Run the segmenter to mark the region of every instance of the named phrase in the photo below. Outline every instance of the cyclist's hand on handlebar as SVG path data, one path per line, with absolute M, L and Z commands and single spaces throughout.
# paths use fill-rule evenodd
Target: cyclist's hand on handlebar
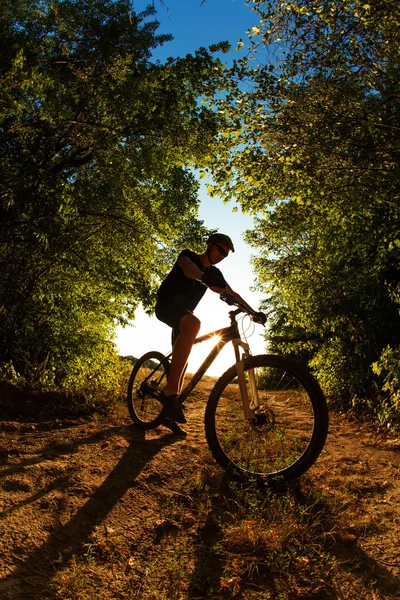
M 226 287 L 226 282 L 222 276 L 216 273 L 204 272 L 204 273 L 201 279 L 206 286 L 210 288 L 217 288 L 221 292 L 225 291 Z
M 266 323 L 267 319 L 266 315 L 262 312 L 257 312 L 252 316 L 252 320 L 263 325 Z

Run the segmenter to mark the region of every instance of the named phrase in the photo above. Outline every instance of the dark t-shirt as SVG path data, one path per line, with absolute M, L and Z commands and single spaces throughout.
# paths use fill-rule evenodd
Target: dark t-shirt
M 162 283 L 158 291 L 158 298 L 159 302 L 170 302 L 175 300 L 187 308 L 188 310 L 193 311 L 207 290 L 207 286 L 201 282 L 187 277 L 178 263 L 179 259 L 183 256 L 186 256 L 204 272 L 212 272 L 223 277 L 221 271 L 214 266 L 205 269 L 202 264 L 199 255 L 187 248 L 179 254 L 178 258 L 170 272 Z

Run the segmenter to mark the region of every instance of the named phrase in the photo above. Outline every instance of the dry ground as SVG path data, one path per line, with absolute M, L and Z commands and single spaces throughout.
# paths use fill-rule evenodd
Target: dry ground
M 200 391 L 193 393 L 188 403 L 188 437 L 181 440 L 162 427 L 144 434 L 133 427 L 123 406 L 111 419 L 44 419 L 28 422 L 10 416 L 0 424 L 0 599 L 61 599 L 176 598 L 229 598 L 314 599 L 318 598 L 367 599 L 400 598 L 400 440 L 379 438 L 372 430 L 332 414 L 330 431 L 325 450 L 312 470 L 292 488 L 278 492 L 240 490 L 226 481 L 210 456 L 204 437 L 203 423 L 204 405 L 212 383 L 206 381 Z

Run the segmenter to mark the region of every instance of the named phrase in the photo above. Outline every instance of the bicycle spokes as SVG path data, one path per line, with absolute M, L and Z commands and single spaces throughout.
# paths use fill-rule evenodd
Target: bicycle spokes
M 132 418 L 136 424 L 145 429 L 155 426 L 159 420 L 162 409 L 162 405 L 159 400 L 160 393 L 166 384 L 169 364 L 163 355 L 157 352 L 153 352 L 146 355 L 137 361 L 132 373 L 129 385 L 128 394 L 128 407 Z
M 242 394 L 235 368 L 230 369 L 217 384 L 212 410 L 214 414 L 209 418 L 210 426 L 214 428 L 214 433 L 209 442 L 218 461 L 226 468 L 264 475 L 296 472 L 319 453 L 326 435 L 327 421 L 323 423 L 321 438 L 318 448 L 314 447 L 315 413 L 315 401 L 308 387 L 295 373 L 277 364 L 268 365 L 268 356 L 250 357 L 246 362 L 243 373 L 249 399 L 252 403 L 252 414 L 250 418 L 245 414 L 242 405 Z M 258 408 L 253 409 L 254 397 L 258 403 Z

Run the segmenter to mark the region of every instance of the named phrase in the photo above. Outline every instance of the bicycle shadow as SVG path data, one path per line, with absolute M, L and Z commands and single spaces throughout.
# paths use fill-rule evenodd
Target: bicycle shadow
M 72 442 L 62 442 L 58 444 L 49 443 L 46 447 L 39 452 L 33 452 L 32 458 L 24 459 L 22 464 L 9 466 L 0 470 L 0 479 L 12 475 L 24 474 L 29 468 L 40 464 L 44 462 L 48 463 L 61 457 L 70 456 L 78 452 L 79 448 L 83 446 L 95 445 L 102 441 L 109 439 L 123 431 L 127 427 L 114 426 L 106 429 L 102 429 L 93 433 L 93 435 L 87 436 Z M 0 518 L 6 517 L 19 509 L 45 497 L 53 490 L 65 491 L 73 478 L 75 472 L 56 477 L 51 483 L 35 493 L 21 501 L 0 512 Z M 134 432 L 138 439 L 144 438 L 139 431 Z M 9 489 L 13 490 L 15 486 L 9 485 Z M 59 428 L 55 428 L 55 431 L 59 432 Z
M 120 432 L 126 428 L 119 426 L 115 426 L 95 432 L 93 435 L 71 442 L 63 442 L 55 445 L 51 443 L 31 458 L 24 460 L 23 464 L 19 465 L 14 465 L 5 468 L 0 471 L 0 477 L 24 472 L 27 467 L 36 465 L 49 460 L 55 459 L 61 456 L 70 455 L 76 452 L 80 446 L 95 444 L 112 436 Z
M 107 430 L 107 435 L 119 433 L 130 443 L 116 465 L 103 482 L 66 524 L 59 527 L 39 546 L 13 569 L 12 574 L 0 579 L 0 591 L 13 586 L 13 594 L 18 589 L 19 597 L 25 597 L 25 593 L 31 597 L 32 587 L 28 580 L 34 575 L 35 585 L 45 589 L 57 572 L 61 571 L 69 565 L 73 556 L 79 553 L 97 526 L 103 522 L 111 511 L 135 483 L 138 476 L 149 462 L 164 448 L 180 440 L 172 434 L 167 434 L 160 438 L 145 439 L 145 434 L 132 426 L 124 428 L 114 427 Z M 104 432 L 97 432 L 94 436 L 77 441 L 77 446 L 93 443 L 104 437 Z M 55 457 L 66 453 L 65 443 L 53 448 L 51 450 Z M 46 450 L 33 464 L 41 460 L 49 460 Z M 36 498 L 36 494 L 23 503 L 33 502 Z M 67 486 L 69 482 L 60 479 L 59 483 Z M 47 491 L 42 491 L 38 494 L 43 495 Z
M 241 507 L 240 488 L 231 489 L 231 482 L 227 476 L 221 481 L 222 499 L 217 496 L 210 497 L 210 509 L 206 521 L 199 530 L 197 538 L 195 559 L 188 590 L 188 598 L 207 598 L 210 588 L 222 597 L 231 593 L 238 596 L 246 590 L 246 586 L 259 588 L 260 593 L 278 594 L 280 579 L 282 575 L 272 560 L 268 566 L 263 555 L 259 565 L 254 570 L 254 581 L 249 571 L 243 581 L 240 572 L 237 578 L 231 574 L 224 578 L 225 568 L 235 561 L 235 554 L 223 551 L 224 542 L 223 521 L 224 513 L 234 521 L 238 517 L 237 526 L 241 526 Z M 365 587 L 383 595 L 382 597 L 400 598 L 400 579 L 381 563 L 362 548 L 358 542 L 342 542 L 337 539 L 333 541 L 329 534 L 335 529 L 337 517 L 332 511 L 328 503 L 322 502 L 317 488 L 311 493 L 304 494 L 299 483 L 292 484 L 270 489 L 268 493 L 275 499 L 291 496 L 300 509 L 307 509 L 310 530 L 318 530 L 318 539 L 316 543 L 320 549 L 321 556 L 329 555 L 335 558 L 339 570 L 347 576 L 358 578 L 364 582 Z M 327 572 L 324 589 L 314 598 L 335 599 L 342 597 L 342 591 L 338 584 L 340 577 L 331 578 Z M 254 560 L 254 556 L 245 549 L 236 556 L 239 560 L 247 557 Z M 235 590 L 235 580 L 237 580 L 237 590 Z M 261 493 L 265 493 L 265 489 L 261 488 Z

